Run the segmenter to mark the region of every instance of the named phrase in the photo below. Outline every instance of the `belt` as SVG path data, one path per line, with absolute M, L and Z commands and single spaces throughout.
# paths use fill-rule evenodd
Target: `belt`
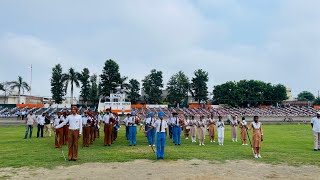
M 80 129 L 68 129 L 71 131 L 78 131 Z
M 164 132 L 156 132 L 159 133 L 166 133 Z

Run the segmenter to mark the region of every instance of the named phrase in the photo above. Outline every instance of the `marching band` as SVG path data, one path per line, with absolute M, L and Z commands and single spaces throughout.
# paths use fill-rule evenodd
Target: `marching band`
M 205 117 L 201 115 L 199 120 L 196 120 L 194 116 L 179 115 L 179 114 L 173 111 L 171 118 L 165 119 L 166 114 L 162 111 L 157 113 L 157 118 L 155 117 L 155 113 L 151 112 L 143 118 L 134 111 L 126 115 L 123 121 L 120 120 L 120 116 L 116 113 L 112 112 L 111 108 L 106 109 L 104 113 L 98 113 L 89 111 L 84 111 L 83 116 L 77 115 L 78 111 L 76 107 L 72 107 L 72 112 L 65 111 L 61 112 L 59 111 L 55 117 L 53 124 L 55 135 L 55 147 L 60 148 L 68 142 L 69 144 L 69 153 L 68 157 L 69 161 L 76 161 L 78 157 L 78 138 L 82 134 L 82 147 L 88 147 L 93 144 L 96 138 L 99 138 L 100 125 L 103 123 L 104 139 L 104 146 L 111 146 L 118 136 L 118 131 L 123 123 L 126 128 L 125 136 L 129 142 L 129 146 L 136 146 L 137 125 L 142 124 L 145 126 L 144 132 L 147 138 L 148 146 L 157 146 L 157 159 L 163 159 L 167 130 L 172 133 L 172 143 L 175 145 L 181 145 L 181 134 L 183 131 L 185 140 L 188 140 L 190 134 L 192 143 L 196 143 L 196 135 L 198 138 L 199 146 L 205 146 L 205 136 L 208 135 L 211 143 L 215 143 L 215 133 L 217 133 L 218 141 L 218 145 L 223 146 L 224 142 L 224 138 L 225 124 L 220 115 L 217 121 L 214 119 L 213 115 Z M 252 142 L 252 146 L 255 158 L 261 158 L 260 151 L 261 151 L 262 131 L 262 124 L 258 120 L 257 116 L 254 117 L 254 121 L 248 125 L 244 117 L 240 123 L 234 115 L 230 121 L 231 131 L 231 137 L 233 142 L 237 142 L 237 127 L 239 126 L 242 145 L 247 145 L 247 140 L 248 130 L 252 129 L 253 133 Z

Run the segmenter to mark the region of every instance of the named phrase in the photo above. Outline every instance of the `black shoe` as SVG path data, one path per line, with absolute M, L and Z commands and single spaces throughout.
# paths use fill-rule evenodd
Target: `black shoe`
M 318 149 L 314 149 L 314 151 L 318 151 Z
M 72 161 L 77 161 L 77 159 L 72 159 Z
M 68 159 L 68 161 L 72 161 L 72 159 Z
M 179 146 L 181 145 L 179 144 L 178 144 Z

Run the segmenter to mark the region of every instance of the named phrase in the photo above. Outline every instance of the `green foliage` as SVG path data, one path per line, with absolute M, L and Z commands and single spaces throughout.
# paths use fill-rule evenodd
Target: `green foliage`
M 63 78 L 62 68 L 60 64 L 58 64 L 53 67 L 52 70 L 51 85 L 51 89 L 52 97 L 55 102 L 55 103 L 60 104 L 62 101 L 65 94 L 64 90 L 63 81 L 62 76 Z
M 315 96 L 310 92 L 306 91 L 303 91 L 299 93 L 297 98 L 299 102 L 300 101 L 311 101 L 315 100 Z
M 97 78 L 97 74 L 96 76 L 95 74 L 90 77 L 90 82 L 91 84 L 89 100 L 94 104 L 96 104 L 98 100 L 98 89 Z
M 179 73 L 172 75 L 167 85 L 168 95 L 167 94 L 167 99 L 171 104 L 175 104 L 179 103 L 180 105 L 183 101 L 187 101 L 188 94 L 190 86 L 189 78 L 181 71 L 177 72 Z
M 269 83 L 264 82 L 255 80 L 242 80 L 238 82 L 232 82 L 230 81 L 220 85 L 215 86 L 213 92 L 214 97 L 213 98 L 216 103 L 221 104 L 228 104 L 232 106 L 239 106 L 244 107 L 248 105 L 252 106 L 265 105 L 270 105 L 280 103 L 284 100 L 287 99 L 286 90 L 285 86 L 278 84 L 273 86 Z
M 128 97 L 130 100 L 132 104 L 136 104 L 139 99 L 140 95 L 139 93 L 140 89 L 140 83 L 135 79 L 130 79 L 129 83 L 130 87 L 129 95 Z
M 101 87 L 100 94 L 105 96 L 109 96 L 111 91 L 115 90 L 116 87 L 120 84 L 121 78 L 119 70 L 119 66 L 114 60 L 110 59 L 106 61 L 101 75 L 100 74 L 101 79 L 100 86 Z
M 70 82 L 71 90 L 71 95 L 72 101 L 71 99 L 71 104 L 73 104 L 73 99 L 74 85 L 75 83 L 76 87 L 80 87 L 80 83 L 79 82 L 81 75 L 81 74 L 77 72 L 72 68 L 69 69 L 67 74 L 63 74 L 62 80 L 64 83 L 64 88 L 66 93 L 68 88 L 68 86 Z
M 82 97 L 83 102 L 87 102 L 89 99 L 91 87 L 90 86 L 90 73 L 88 68 L 84 68 L 79 77 L 79 79 L 82 85 L 81 86 L 80 97 Z
M 1 82 L 0 85 L 0 91 L 5 91 L 4 86 Z
M 201 100 L 207 100 L 208 98 L 208 90 L 207 83 L 209 79 L 208 76 L 208 72 L 201 70 L 203 69 L 199 69 L 194 72 L 195 77 L 193 77 L 191 81 L 192 81 L 191 86 L 191 91 L 192 95 L 195 99 L 197 101 L 200 103 Z
M 224 162 L 229 161 L 250 160 L 259 163 L 281 164 L 301 166 L 308 165 L 313 165 L 320 166 L 320 162 L 314 159 L 319 156 L 319 152 L 313 152 L 313 140 L 312 131 L 309 124 L 304 125 L 263 125 L 264 137 L 261 154 L 263 158 L 254 160 L 250 146 L 242 146 L 240 141 L 232 143 L 230 135 L 230 126 L 226 126 L 224 146 L 218 146 L 217 143 L 210 143 L 210 138 L 205 138 L 205 146 L 200 147 L 189 140 L 181 139 L 181 146 L 174 146 L 171 139 L 167 137 L 167 141 L 165 151 L 165 161 L 169 161 L 181 159 L 188 160 L 195 159 Z M 111 162 L 124 162 L 139 159 L 144 159 L 155 160 L 156 158 L 150 147 L 147 146 L 147 140 L 143 132 L 138 130 L 137 135 L 137 146 L 128 146 L 128 142 L 125 138 L 125 130 L 124 126 L 118 131 L 118 138 L 111 147 L 107 147 L 103 146 L 103 130 L 100 131 L 100 137 L 89 148 L 81 146 L 82 142 L 82 137 L 79 141 L 79 159 L 75 162 L 64 162 L 60 149 L 54 148 L 54 136 L 42 138 L 35 138 L 36 130 L 34 127 L 33 138 L 24 140 L 23 135 L 25 128 L 24 126 L 12 127 L 2 127 L 0 129 L 0 168 L 11 167 L 32 167 L 53 168 L 59 166 L 69 166 L 92 162 L 100 162 L 104 163 Z M 63 146 L 63 152 L 67 155 L 68 150 L 67 146 Z M 252 137 L 251 130 L 250 137 Z
M 14 81 L 8 82 L 8 84 L 11 88 L 12 90 L 17 89 L 18 89 L 18 94 L 19 98 L 18 100 L 18 104 L 20 103 L 20 99 L 21 91 L 24 93 L 25 90 L 30 91 L 31 89 L 31 87 L 27 84 L 29 83 L 24 82 L 21 76 L 18 76 L 18 80 L 16 81 Z
M 145 98 L 148 104 L 149 103 L 153 103 L 151 104 L 158 103 L 159 103 L 161 99 L 162 91 L 160 88 L 164 87 L 163 86 L 162 71 L 157 71 L 154 69 L 152 69 L 150 74 L 145 77 L 143 81 L 143 89 L 146 95 L 147 95 Z
M 320 98 L 318 96 L 313 102 L 314 105 L 320 105 Z

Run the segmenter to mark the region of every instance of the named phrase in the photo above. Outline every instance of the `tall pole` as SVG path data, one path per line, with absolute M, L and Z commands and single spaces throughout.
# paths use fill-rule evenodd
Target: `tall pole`
M 30 82 L 30 95 L 31 97 L 32 91 L 31 93 L 32 89 L 32 65 L 31 63 L 30 74 L 31 75 Z

